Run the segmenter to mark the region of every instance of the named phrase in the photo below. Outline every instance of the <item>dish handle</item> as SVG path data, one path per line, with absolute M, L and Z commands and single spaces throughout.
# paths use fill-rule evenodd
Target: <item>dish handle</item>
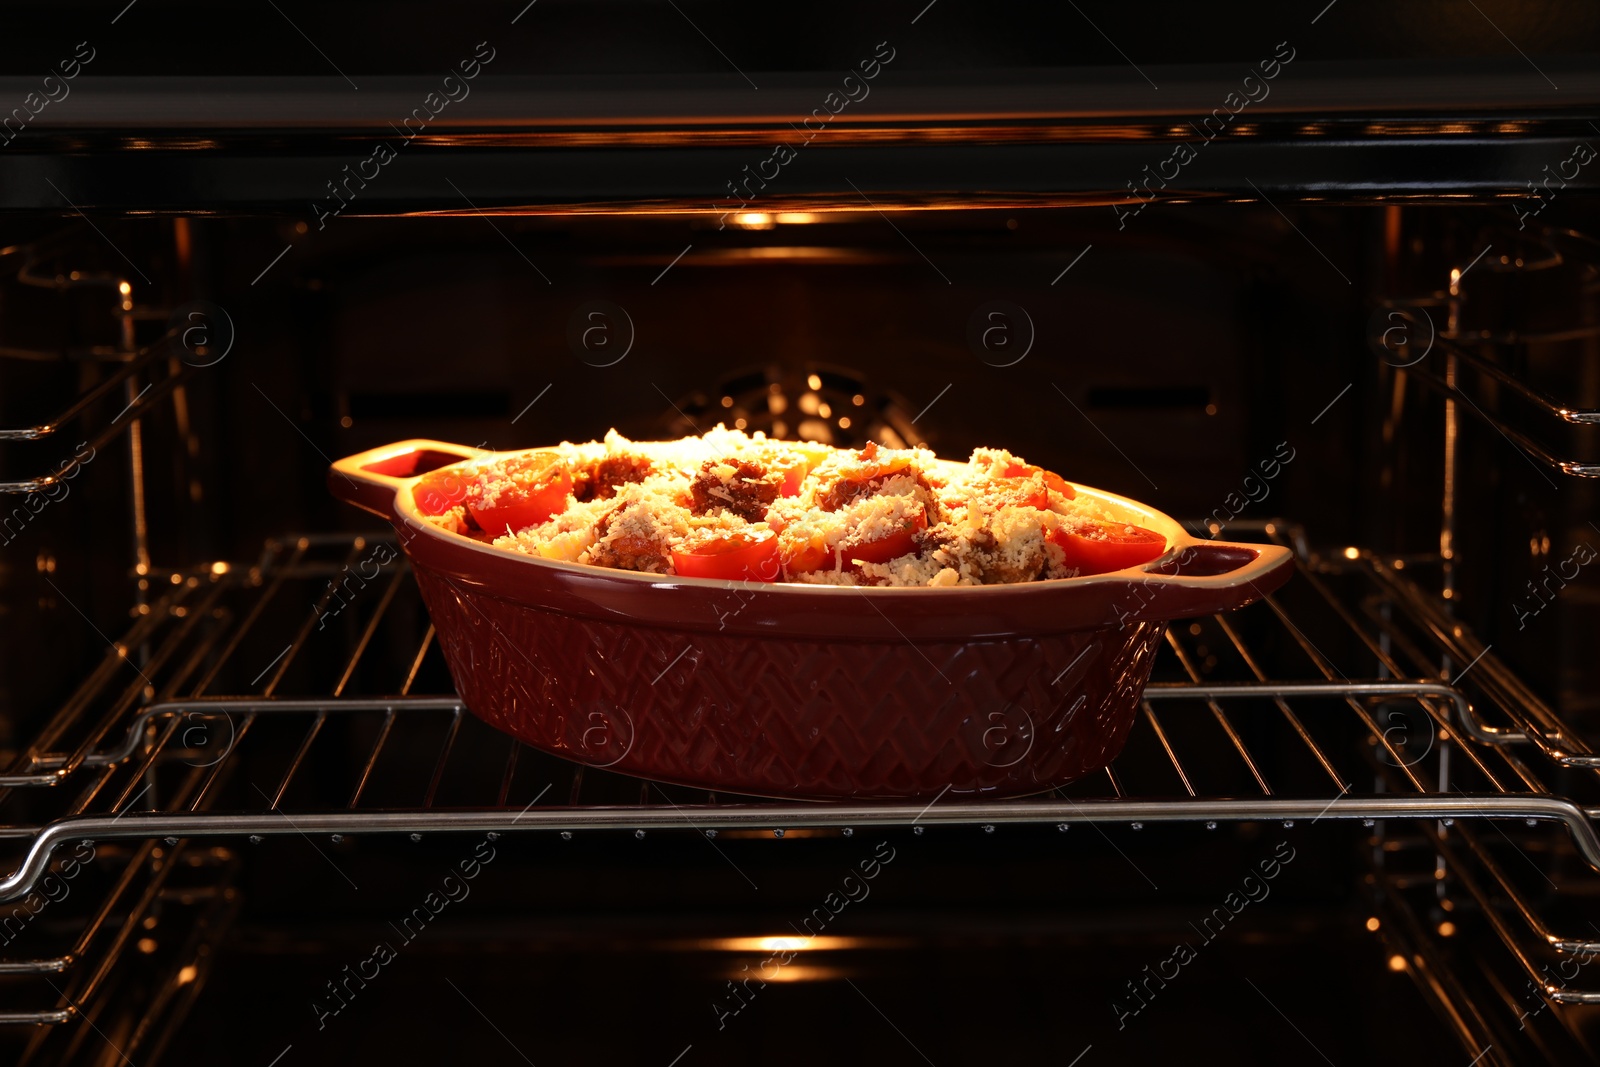
M 335 461 L 328 470 L 327 482 L 330 490 L 337 498 L 385 519 L 393 518 L 393 501 L 398 490 L 410 479 L 438 468 L 463 460 L 491 454 L 482 449 L 425 439 L 410 439 L 361 452 Z
M 1208 541 L 1192 542 L 1146 567 L 1139 578 L 1127 581 L 1127 593 L 1112 604 L 1115 621 L 1119 626 L 1127 622 L 1160 621 L 1206 615 L 1232 610 L 1265 597 L 1284 583 L 1292 573 L 1296 562 L 1291 549 L 1277 545 Z

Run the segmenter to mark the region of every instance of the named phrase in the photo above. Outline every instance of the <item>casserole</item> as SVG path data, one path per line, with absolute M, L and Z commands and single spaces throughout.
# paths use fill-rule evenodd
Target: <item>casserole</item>
M 1083 485 L 1073 487 L 1123 520 L 1163 534 L 1168 550 L 1151 563 L 1106 574 L 996 586 L 943 588 L 872 588 L 735 582 L 624 571 L 513 554 L 441 528 L 419 516 L 411 493 L 419 476 L 450 463 L 494 454 L 420 438 L 372 449 L 334 462 L 327 479 L 333 494 L 392 522 L 412 565 L 460 696 L 475 715 L 536 748 L 596 766 L 687 786 L 788 798 L 933 798 L 946 792 L 999 797 L 1046 791 L 1113 761 L 1126 738 L 1168 620 L 1240 608 L 1283 584 L 1294 564 L 1283 547 L 1197 540 L 1170 517 L 1134 501 Z

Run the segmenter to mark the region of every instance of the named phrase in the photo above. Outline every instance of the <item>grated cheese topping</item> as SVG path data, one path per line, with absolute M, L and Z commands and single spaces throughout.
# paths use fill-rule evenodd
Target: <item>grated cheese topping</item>
M 776 536 L 783 580 L 815 584 L 942 587 L 1013 583 L 1076 576 L 1053 537 L 1105 523 L 1113 517 L 1098 503 L 1059 492 L 1060 483 L 1004 449 L 978 448 L 964 467 L 949 470 L 924 448 L 891 449 L 871 444 L 858 451 L 769 439 L 720 426 L 700 436 L 665 442 L 633 442 L 610 430 L 604 440 L 466 462 L 442 472 L 458 490 L 445 501 L 464 500 L 425 518 L 445 529 L 475 537 L 503 550 L 555 560 L 669 575 L 677 573 L 673 555 Z M 543 521 L 493 534 L 477 518 L 544 491 L 560 477 L 571 478 L 564 505 Z

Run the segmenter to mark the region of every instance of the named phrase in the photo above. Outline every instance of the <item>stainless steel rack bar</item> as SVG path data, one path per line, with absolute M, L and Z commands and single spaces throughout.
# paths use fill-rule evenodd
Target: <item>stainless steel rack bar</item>
M 1600 462 L 1565 456 L 1512 423 L 1501 409 L 1500 397 L 1508 396 L 1532 409 L 1536 417 L 1568 429 L 1600 426 L 1600 410 L 1555 399 L 1511 372 L 1484 353 L 1496 349 L 1511 350 L 1526 345 L 1590 339 L 1600 335 L 1600 324 L 1576 322 L 1566 328 L 1527 333 L 1464 330 L 1456 322 L 1455 307 L 1463 299 L 1461 283 L 1471 266 L 1463 263 L 1452 273 L 1449 298 L 1436 295 L 1384 303 L 1389 315 L 1372 325 L 1367 341 L 1370 347 L 1402 358 L 1386 359 L 1397 373 L 1412 378 L 1449 402 L 1459 402 L 1529 458 L 1560 474 L 1583 478 L 1600 478 Z M 1521 270 L 1558 265 L 1569 259 L 1595 269 L 1600 263 L 1600 242 L 1576 231 L 1538 225 L 1526 235 L 1507 226 L 1502 234 L 1490 234 L 1501 245 L 1530 241 L 1544 253 L 1530 262 L 1519 257 L 1499 270 Z M 1414 344 L 1408 331 L 1391 350 L 1387 337 L 1398 328 L 1390 323 L 1394 314 L 1403 317 L 1425 344 Z M 1476 376 L 1485 388 L 1477 399 L 1460 381 L 1462 368 Z M 1448 330 L 1435 322 L 1428 308 L 1436 308 L 1450 315 Z M 1491 273 L 1497 268 L 1493 260 L 1479 269 Z M 1436 367 L 1442 360 L 1445 370 L 1441 373 Z
M 163 372 L 134 395 L 127 405 L 96 432 L 86 433 L 83 447 L 87 447 L 91 456 L 137 423 L 139 419 L 191 378 L 197 368 L 178 359 L 171 343 L 179 334 L 170 332 L 151 345 L 138 351 L 130 361 L 121 365 L 103 381 L 77 398 L 68 408 L 49 421 L 31 426 L 0 428 L 0 441 L 34 441 L 54 436 L 65 425 L 79 418 L 120 386 L 133 393 L 132 385 L 141 371 L 150 370 Z M 31 494 L 46 490 L 70 476 L 83 460 L 74 455 L 47 468 L 42 473 L 30 478 L 0 481 L 0 493 Z
M 750 829 L 1001 824 L 1056 824 L 1256 821 L 1417 819 L 1468 819 L 1559 822 L 1567 828 L 1586 860 L 1600 871 L 1600 844 L 1582 807 L 1552 796 L 1458 795 L 1335 797 L 1329 799 L 1197 798 L 1176 803 L 1166 800 L 1035 800 L 892 804 L 835 804 L 800 806 L 785 803 L 686 807 L 682 805 L 636 805 L 477 810 L 367 810 L 354 819 L 349 811 L 297 811 L 291 818 L 278 809 L 257 812 L 137 813 L 122 817 L 80 816 L 47 825 L 35 836 L 21 866 L 0 881 L 0 900 L 15 899 L 43 874 L 54 848 L 72 840 L 133 840 L 162 837 L 203 838 L 308 834 L 559 831 L 563 830 Z
M 1577 459 L 1565 458 L 1555 453 L 1497 415 L 1486 411 L 1466 392 L 1418 364 L 1406 368 L 1405 372 L 1446 398 L 1464 402 L 1482 421 L 1501 434 L 1518 449 L 1559 473 L 1579 478 L 1600 478 L 1600 464 Z M 1590 425 L 1588 419 L 1578 420 L 1568 420 Z M 1440 340 L 1440 348 L 1447 343 Z M 1590 412 L 1577 412 L 1586 415 Z
M 0 975 L 22 976 L 43 975 L 54 993 L 55 1007 L 30 1009 L 0 1008 L 0 1024 L 57 1024 L 79 1018 L 80 1004 L 96 995 L 117 953 L 117 946 L 125 944 L 134 933 L 148 929 L 147 923 L 158 905 L 169 898 L 167 883 L 176 866 L 178 852 L 152 839 L 127 850 L 118 848 L 114 858 L 121 870 L 97 907 L 85 919 L 70 948 L 63 954 L 39 958 L 11 958 L 0 961 Z M 72 993 L 65 993 L 56 983 L 63 982 Z

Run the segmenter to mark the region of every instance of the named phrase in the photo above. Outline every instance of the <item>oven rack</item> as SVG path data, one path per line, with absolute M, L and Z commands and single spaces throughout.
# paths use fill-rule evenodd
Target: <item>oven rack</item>
M 1600 424 L 1600 411 L 1568 406 L 1519 381 L 1495 364 L 1456 342 L 1455 338 L 1441 335 L 1434 340 L 1431 353 L 1404 367 L 1404 372 L 1446 399 L 1463 402 L 1479 421 L 1497 431 L 1518 449 L 1554 472 L 1578 478 L 1600 478 L 1600 463 L 1562 455 L 1519 428 L 1497 412 L 1484 409 L 1459 382 L 1459 367 L 1465 367 L 1477 375 L 1485 386 L 1506 388 L 1528 404 L 1546 420 L 1557 421 L 1568 427 L 1592 427 Z M 1455 363 L 1457 369 L 1447 369 L 1442 376 L 1427 365 L 1435 353 Z M 1400 310 L 1419 330 L 1424 325 L 1415 320 L 1409 310 Z
M 30 494 L 44 491 L 75 475 L 77 467 L 86 460 L 81 451 L 86 448 L 89 458 L 123 434 L 194 376 L 201 363 L 181 344 L 182 332 L 174 329 L 147 346 L 126 354 L 126 359 L 98 383 L 82 393 L 56 415 L 42 422 L 0 428 L 0 442 L 46 441 L 58 437 L 66 426 L 82 423 L 85 428 L 79 454 L 37 467 L 37 475 L 0 481 L 0 493 Z M 91 414 L 99 409 L 111 416 L 98 425 Z
M 140 1012 L 137 1030 L 122 1047 L 129 1052 L 145 1037 L 161 1038 L 185 1014 L 184 1004 L 198 995 L 209 961 L 211 940 L 229 925 L 241 902 L 232 881 L 239 864 L 237 854 L 230 848 L 150 840 L 129 845 L 96 843 L 92 861 L 110 868 L 110 885 L 86 910 L 80 906 L 64 923 L 54 914 L 73 900 L 72 878 L 82 875 L 57 871 L 63 895 L 50 894 L 35 902 L 38 914 L 72 931 L 63 950 L 25 955 L 12 949 L 0 963 L 0 1025 L 35 1025 L 33 1047 L 48 1039 L 47 1027 L 84 1018 L 93 1019 L 127 998 L 130 981 L 140 986 L 133 995 L 157 994 Z M 130 977 L 127 960 L 135 959 L 144 975 L 160 975 L 156 982 Z M 23 941 L 13 931 L 23 913 L 6 910 L 7 934 Z
M 1593 447 L 1592 428 L 1600 426 L 1600 410 L 1554 397 L 1507 368 L 1528 345 L 1600 340 L 1600 323 L 1580 320 L 1555 329 L 1503 332 L 1467 329 L 1458 322 L 1471 297 L 1465 278 L 1474 267 L 1485 273 L 1524 273 L 1570 261 L 1584 264 L 1589 271 L 1588 292 L 1595 293 L 1600 270 L 1600 241 L 1574 230 L 1538 225 L 1527 236 L 1507 225 L 1490 229 L 1480 236 L 1487 242 L 1475 260 L 1459 262 L 1450 272 L 1447 289 L 1433 296 L 1384 302 L 1370 324 L 1366 343 L 1401 377 L 1413 379 L 1447 401 L 1459 402 L 1479 421 L 1497 432 L 1526 456 L 1554 472 L 1577 478 L 1600 478 L 1600 461 L 1573 457 L 1568 450 L 1577 446 L 1570 438 Z M 1506 414 L 1509 407 L 1532 419 L 1541 429 L 1531 433 L 1519 425 L 1520 418 Z M 1550 434 L 1565 435 L 1561 445 L 1551 446 L 1540 438 Z M 1497 243 L 1503 251 L 1490 257 Z
M 272 541 L 253 565 L 214 564 L 172 575 L 0 782 L 0 849 L 8 864 L 0 896 L 12 900 L 38 883 L 59 848 L 76 841 L 160 843 L 173 850 L 244 837 L 495 832 L 683 831 L 773 837 L 800 828 L 846 833 L 865 825 L 982 829 L 1027 822 L 1071 827 L 1276 820 L 1360 821 L 1380 832 L 1387 820 L 1421 821 L 1441 834 L 1440 854 L 1532 977 L 1543 954 L 1588 953 L 1600 947 L 1511 874 L 1499 851 L 1533 845 L 1554 877 L 1592 877 L 1600 858 L 1592 758 L 1569 743 L 1576 736 L 1460 625 L 1430 615 L 1428 600 L 1395 565 L 1367 553 L 1302 559 L 1297 577 L 1275 596 L 1236 613 L 1173 624 L 1126 751 L 1107 771 L 1044 796 L 1002 801 L 938 798 L 932 803 L 856 804 L 780 803 L 642 781 L 537 753 L 477 722 L 454 695 L 408 568 L 399 555 L 359 590 L 333 584 L 388 536 L 327 534 Z M 1550 999 L 1600 1002 L 1600 992 L 1549 987 Z M 1279 523 L 1257 524 L 1267 537 L 1295 542 L 1299 533 Z

